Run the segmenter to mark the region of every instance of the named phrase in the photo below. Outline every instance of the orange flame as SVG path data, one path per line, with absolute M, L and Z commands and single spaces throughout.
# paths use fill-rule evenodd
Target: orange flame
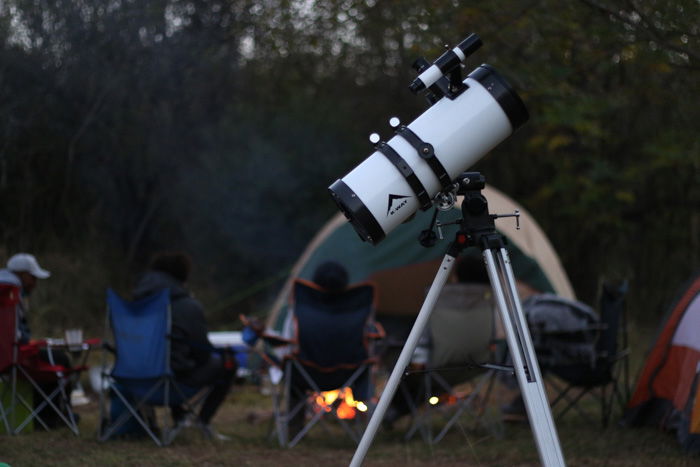
M 348 387 L 319 393 L 315 397 L 315 402 L 319 409 L 330 413 L 335 405 L 336 416 L 341 419 L 353 419 L 356 415 L 357 411 L 364 412 L 367 410 L 367 406 L 361 401 L 355 401 L 351 388 Z
M 459 399 L 464 397 L 467 395 L 463 395 L 446 393 L 445 394 L 432 396 L 428 399 L 429 405 L 439 405 L 437 404 L 446 405 L 453 405 L 457 403 Z

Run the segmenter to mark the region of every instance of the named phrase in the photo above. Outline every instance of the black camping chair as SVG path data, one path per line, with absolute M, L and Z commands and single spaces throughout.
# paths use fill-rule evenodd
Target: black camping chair
M 284 375 L 277 385 L 282 391 L 276 389 L 274 397 L 275 431 L 282 447 L 293 447 L 326 415 L 332 415 L 348 435 L 357 443 L 364 428 L 364 418 L 356 417 L 351 420 L 345 420 L 339 411 L 341 407 L 341 396 L 347 388 L 352 388 L 357 401 L 361 401 L 365 410 L 373 397 L 372 368 L 378 360 L 374 354 L 372 341 L 383 337 L 384 333 L 380 325 L 373 321 L 375 294 L 374 286 L 367 284 L 358 284 L 342 292 L 333 294 L 324 291 L 312 283 L 297 279 L 294 284 L 293 311 L 297 329 L 296 338 L 292 342 L 294 350 L 280 365 Z M 331 401 L 324 400 L 324 391 L 340 390 L 338 398 Z
M 385 419 L 385 424 L 390 425 L 392 417 L 399 413 L 401 408 L 409 410 L 412 420 L 410 427 L 405 435 L 406 440 L 411 439 L 418 432 L 428 444 L 437 444 L 453 427 L 458 426 L 464 434 L 468 428 L 463 422 L 464 416 L 473 422 L 474 427 L 482 425 L 491 431 L 496 427 L 486 423 L 482 418 L 490 397 L 497 370 L 484 368 L 483 363 L 494 361 L 495 339 L 494 306 L 491 287 L 481 284 L 460 283 L 446 285 L 431 314 L 426 332 L 413 359 L 418 355 L 424 345 L 427 359 L 423 369 L 408 369 L 399 389 L 399 393 L 392 403 L 390 413 Z M 432 433 L 435 427 L 439 428 L 437 434 Z
M 560 418 L 572 408 L 585 418 L 590 419 L 589 413 L 578 403 L 586 396 L 593 396 L 600 403 L 602 427 L 608 426 L 616 401 L 622 411 L 629 396 L 629 381 L 627 325 L 626 319 L 625 300 L 629 284 L 625 281 L 615 284 L 608 282 L 602 284 L 600 300 L 600 324 L 590 327 L 595 333 L 594 352 L 589 361 L 569 364 L 558 364 L 547 368 L 548 372 L 557 376 L 564 385 L 558 384 L 550 378 L 550 384 L 557 391 L 557 395 L 551 403 L 555 418 Z M 564 405 L 560 411 L 554 410 L 560 403 Z

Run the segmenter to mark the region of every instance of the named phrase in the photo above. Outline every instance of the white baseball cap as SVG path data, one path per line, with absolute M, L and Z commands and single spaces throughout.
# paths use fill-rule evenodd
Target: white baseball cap
M 12 256 L 7 263 L 7 267 L 10 271 L 17 272 L 27 272 L 37 278 L 42 279 L 48 278 L 51 275 L 50 272 L 40 267 L 36 259 L 33 255 L 25 253 L 19 253 Z

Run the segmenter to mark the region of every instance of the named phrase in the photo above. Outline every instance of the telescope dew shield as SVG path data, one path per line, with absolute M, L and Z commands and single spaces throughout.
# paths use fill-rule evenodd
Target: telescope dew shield
M 442 98 L 407 126 L 422 141 L 432 146 L 434 154 L 451 181 L 475 163 L 527 121 L 529 116 L 524 103 L 506 81 L 489 65 L 480 65 L 462 82 L 469 88 L 454 99 Z M 363 240 L 376 244 L 419 209 L 428 209 L 431 205 L 424 202 L 426 197 L 431 200 L 444 188 L 439 175 L 434 170 L 437 164 L 430 164 L 408 140 L 398 132 L 388 142 L 377 144 L 377 150 L 350 172 L 329 187 L 332 197 Z

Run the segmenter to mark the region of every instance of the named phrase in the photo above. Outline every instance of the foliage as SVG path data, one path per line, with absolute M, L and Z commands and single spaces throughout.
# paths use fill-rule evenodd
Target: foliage
M 386 118 L 398 114 L 406 123 L 421 112 L 425 104 L 407 91 L 413 60 L 421 55 L 431 59 L 470 32 L 478 32 L 485 44 L 468 63 L 489 62 L 507 76 L 526 102 L 532 116 L 529 124 L 477 165 L 491 183 L 518 199 L 533 213 L 551 237 L 580 296 L 591 303 L 600 277 L 630 277 L 633 303 L 641 314 L 658 315 L 676 285 L 700 264 L 700 151 L 697 140 L 699 3 L 693 1 L 519 0 L 495 2 L 334 0 L 320 1 L 282 0 L 162 0 L 143 2 L 131 0 L 6 0 L 0 3 L 0 174 L 0 235 L 5 254 L 24 249 L 51 256 L 59 283 L 64 265 L 89 264 L 90 280 L 71 274 L 72 288 L 78 296 L 93 297 L 110 284 L 127 290 L 129 277 L 142 268 L 153 250 L 175 248 L 190 250 L 198 267 L 195 286 L 213 306 L 288 267 L 314 232 L 334 210 L 325 187 L 371 153 L 364 136 L 373 131 L 388 134 Z M 96 309 L 99 303 L 90 301 L 83 308 Z

